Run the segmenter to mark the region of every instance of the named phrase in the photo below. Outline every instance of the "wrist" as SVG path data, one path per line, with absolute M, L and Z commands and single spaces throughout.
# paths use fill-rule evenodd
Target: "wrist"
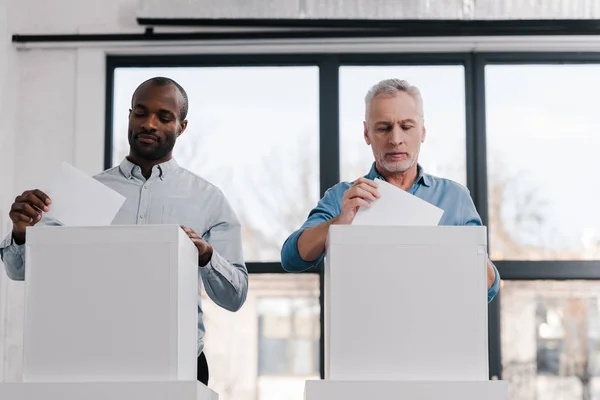
M 208 248 L 203 254 L 199 255 L 198 262 L 199 267 L 205 267 L 209 263 L 212 258 L 213 253 L 213 249 L 211 245 Z
M 25 232 L 19 232 L 13 229 L 12 234 L 12 239 L 14 243 L 18 245 L 22 245 L 24 244 L 26 239 L 25 234 Z

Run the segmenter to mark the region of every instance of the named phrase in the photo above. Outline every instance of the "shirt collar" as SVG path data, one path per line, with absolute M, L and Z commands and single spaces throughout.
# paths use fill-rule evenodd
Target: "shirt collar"
M 159 177 L 162 179 L 171 172 L 176 170 L 178 168 L 178 164 L 174 158 L 167 161 L 157 165 L 152 168 L 154 169 L 158 169 L 159 173 Z M 125 177 L 129 179 L 132 178 L 136 168 L 139 170 L 140 167 L 135 164 L 125 157 L 121 163 L 120 162 L 119 168 Z
M 421 165 L 417 163 L 417 177 L 414 183 L 420 183 L 427 187 L 431 186 L 431 176 L 425 173 Z M 365 177 L 369 179 L 373 180 L 377 178 L 384 180 L 385 179 L 377 170 L 375 161 L 372 166 L 369 172 Z

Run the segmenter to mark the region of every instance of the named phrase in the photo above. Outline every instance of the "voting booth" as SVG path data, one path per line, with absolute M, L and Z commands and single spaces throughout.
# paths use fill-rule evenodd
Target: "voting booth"
M 63 227 L 34 227 L 27 230 L 26 255 L 23 382 L 0 384 L 0 399 L 23 400 L 124 400 L 134 399 L 157 400 L 177 399 L 186 400 L 217 400 L 217 394 L 196 380 L 197 356 L 197 326 L 199 294 L 197 250 L 184 231 L 177 225 L 133 225 L 129 226 Z
M 325 261 L 325 380 L 306 381 L 305 400 L 358 399 L 380 400 L 405 399 L 434 400 L 443 399 L 480 400 L 508 400 L 508 383 L 501 381 L 490 381 L 488 375 L 487 295 L 487 249 L 486 228 L 479 226 L 379 226 L 357 224 L 348 226 L 330 225 Z

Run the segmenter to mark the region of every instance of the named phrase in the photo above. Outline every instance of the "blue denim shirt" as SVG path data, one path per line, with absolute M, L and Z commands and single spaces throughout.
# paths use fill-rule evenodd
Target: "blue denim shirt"
M 482 225 L 481 219 L 475 207 L 467 188 L 453 181 L 424 173 L 422 168 L 419 164 L 417 178 L 408 192 L 444 210 L 440 225 L 456 225 L 460 226 L 473 225 Z M 306 261 L 301 258 L 297 247 L 299 237 L 305 229 L 319 225 L 339 215 L 341 211 L 342 200 L 344 192 L 351 186 L 353 182 L 341 182 L 328 190 L 314 209 L 310 213 L 304 224 L 296 231 L 290 235 L 283 245 L 281 253 L 282 267 L 289 272 L 300 272 L 316 266 L 322 261 L 324 254 L 314 261 Z M 499 291 L 500 283 L 500 277 L 496 267 L 492 265 L 496 274 L 494 283 L 488 291 L 488 303 L 492 300 Z M 373 162 L 371 171 L 364 177 L 371 180 L 378 178 L 385 180 L 377 171 Z

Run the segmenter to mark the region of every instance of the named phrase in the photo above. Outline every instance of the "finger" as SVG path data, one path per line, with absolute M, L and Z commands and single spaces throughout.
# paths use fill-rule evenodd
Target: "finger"
M 199 237 L 196 232 L 192 229 L 184 226 L 182 224 L 181 226 L 182 228 L 186 233 L 194 235 L 197 237 Z
M 185 226 L 181 225 L 181 227 L 186 233 L 191 234 L 195 234 L 195 231 L 192 229 Z
M 347 191 L 344 196 L 346 200 L 356 198 L 363 198 L 369 201 L 374 201 L 380 197 L 378 192 L 373 193 L 373 192 L 369 190 L 366 186 L 357 186 L 353 187 Z M 371 189 L 373 188 L 368 187 Z
M 204 251 L 207 245 L 207 243 L 203 240 L 200 238 L 192 238 L 193 243 L 194 243 L 199 250 Z
M 27 203 L 14 203 L 12 207 L 11 208 L 11 212 L 18 212 L 25 215 L 33 220 L 37 220 L 41 215 L 41 213 L 29 204 Z
M 44 203 L 44 201 L 33 192 L 29 192 L 28 194 L 24 196 L 25 202 L 26 202 L 35 207 L 39 210 L 42 211 L 47 211 L 49 210 L 48 206 Z
M 373 180 L 368 179 L 363 177 L 359 177 L 354 183 L 354 187 L 355 186 L 362 184 L 365 184 L 374 188 L 376 188 L 378 187 L 376 182 Z
M 379 192 L 377 187 L 374 187 L 368 184 L 364 183 L 361 184 L 355 187 L 358 188 L 360 188 L 371 193 L 377 198 L 381 197 L 380 196 Z
M 371 202 L 377 200 L 378 196 L 375 192 L 375 194 L 370 191 L 366 190 L 362 187 L 355 187 L 354 189 L 353 187 L 353 192 L 349 195 L 349 199 L 356 198 L 361 198 L 367 200 Z
M 39 198 L 43 203 L 45 205 L 49 205 L 51 204 L 51 200 L 49 196 L 42 191 L 38 189 L 34 189 L 36 190 L 33 190 L 33 194 Z
M 371 207 L 371 204 L 363 199 L 359 198 L 355 198 L 351 200 L 350 200 L 347 205 L 352 208 L 362 207 L 369 208 Z
M 16 211 L 11 211 L 10 213 L 9 211 L 9 216 L 13 223 L 17 223 L 24 222 L 29 224 L 30 223 L 34 222 L 34 220 L 30 217 L 20 212 Z
M 188 236 L 191 238 L 198 239 L 202 240 L 202 239 L 196 232 L 192 231 L 188 233 Z

